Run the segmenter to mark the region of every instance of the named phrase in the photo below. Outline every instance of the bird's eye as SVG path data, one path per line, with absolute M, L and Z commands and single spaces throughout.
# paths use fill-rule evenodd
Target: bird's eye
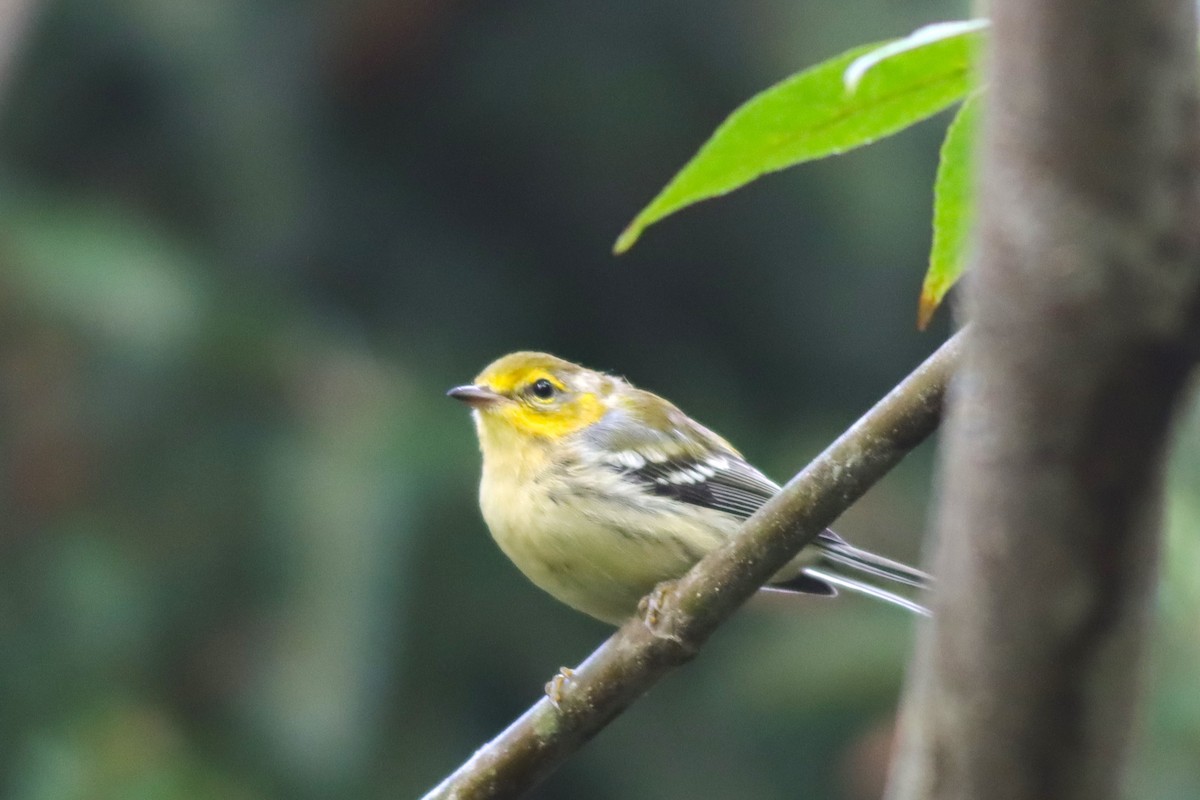
M 543 378 L 534 382 L 530 388 L 534 396 L 542 400 L 549 400 L 554 396 L 557 390 L 555 386 L 548 380 Z

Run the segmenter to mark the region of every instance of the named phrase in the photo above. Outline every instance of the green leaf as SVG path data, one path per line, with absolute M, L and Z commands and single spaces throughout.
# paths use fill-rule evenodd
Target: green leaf
M 990 20 L 984 19 L 944 22 L 931 24 L 918 29 L 908 36 L 877 48 L 856 60 L 848 66 L 844 74 L 844 82 L 848 90 L 852 92 L 856 90 L 864 75 L 873 68 L 888 59 L 936 42 L 984 30 L 990 26 Z
M 766 173 L 861 146 L 927 118 L 963 97 L 971 87 L 971 59 L 981 35 L 977 26 L 927 41 L 917 41 L 898 51 L 890 51 L 860 74 L 854 92 L 845 88 L 846 71 L 859 60 L 885 47 L 894 47 L 895 42 L 862 46 L 808 69 L 760 93 L 735 110 L 665 188 L 643 209 L 620 236 L 613 250 L 619 254 L 632 246 L 646 227 L 691 204 L 732 191 Z
M 933 234 L 929 265 L 923 284 L 918 309 L 918 329 L 925 329 L 939 305 L 965 269 L 974 217 L 974 177 L 973 148 L 981 98 L 977 93 L 966 100 L 949 126 L 940 153 L 934 189 Z

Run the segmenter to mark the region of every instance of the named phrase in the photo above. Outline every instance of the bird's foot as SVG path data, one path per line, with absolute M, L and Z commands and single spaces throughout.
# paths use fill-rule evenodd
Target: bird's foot
M 574 677 L 574 670 L 568 667 L 562 666 L 559 671 L 545 686 L 544 692 L 552 704 L 558 709 L 563 696 L 563 691 L 568 682 Z
M 638 608 L 638 615 L 652 631 L 657 631 L 664 618 L 667 605 L 675 590 L 675 581 L 665 581 L 655 586 L 653 590 L 639 601 Z

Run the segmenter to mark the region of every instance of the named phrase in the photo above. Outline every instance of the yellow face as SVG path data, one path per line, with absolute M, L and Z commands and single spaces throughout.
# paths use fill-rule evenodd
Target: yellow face
M 489 365 L 475 380 L 474 386 L 451 390 L 451 395 L 468 403 L 476 410 L 481 426 L 499 425 L 526 436 L 555 438 L 578 431 L 597 422 L 605 414 L 605 405 L 601 398 L 611 383 L 611 378 L 547 354 L 527 352 L 519 352 L 505 356 Z

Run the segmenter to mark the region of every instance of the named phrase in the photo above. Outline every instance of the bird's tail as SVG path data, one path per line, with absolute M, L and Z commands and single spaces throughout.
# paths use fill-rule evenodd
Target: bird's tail
M 899 586 L 928 589 L 932 582 L 931 577 L 920 570 L 852 546 L 830 531 L 826 531 L 815 540 L 814 544 L 820 555 L 816 563 L 803 569 L 803 573 L 833 586 L 875 598 L 928 617 L 930 613 L 924 606 L 896 591 Z

